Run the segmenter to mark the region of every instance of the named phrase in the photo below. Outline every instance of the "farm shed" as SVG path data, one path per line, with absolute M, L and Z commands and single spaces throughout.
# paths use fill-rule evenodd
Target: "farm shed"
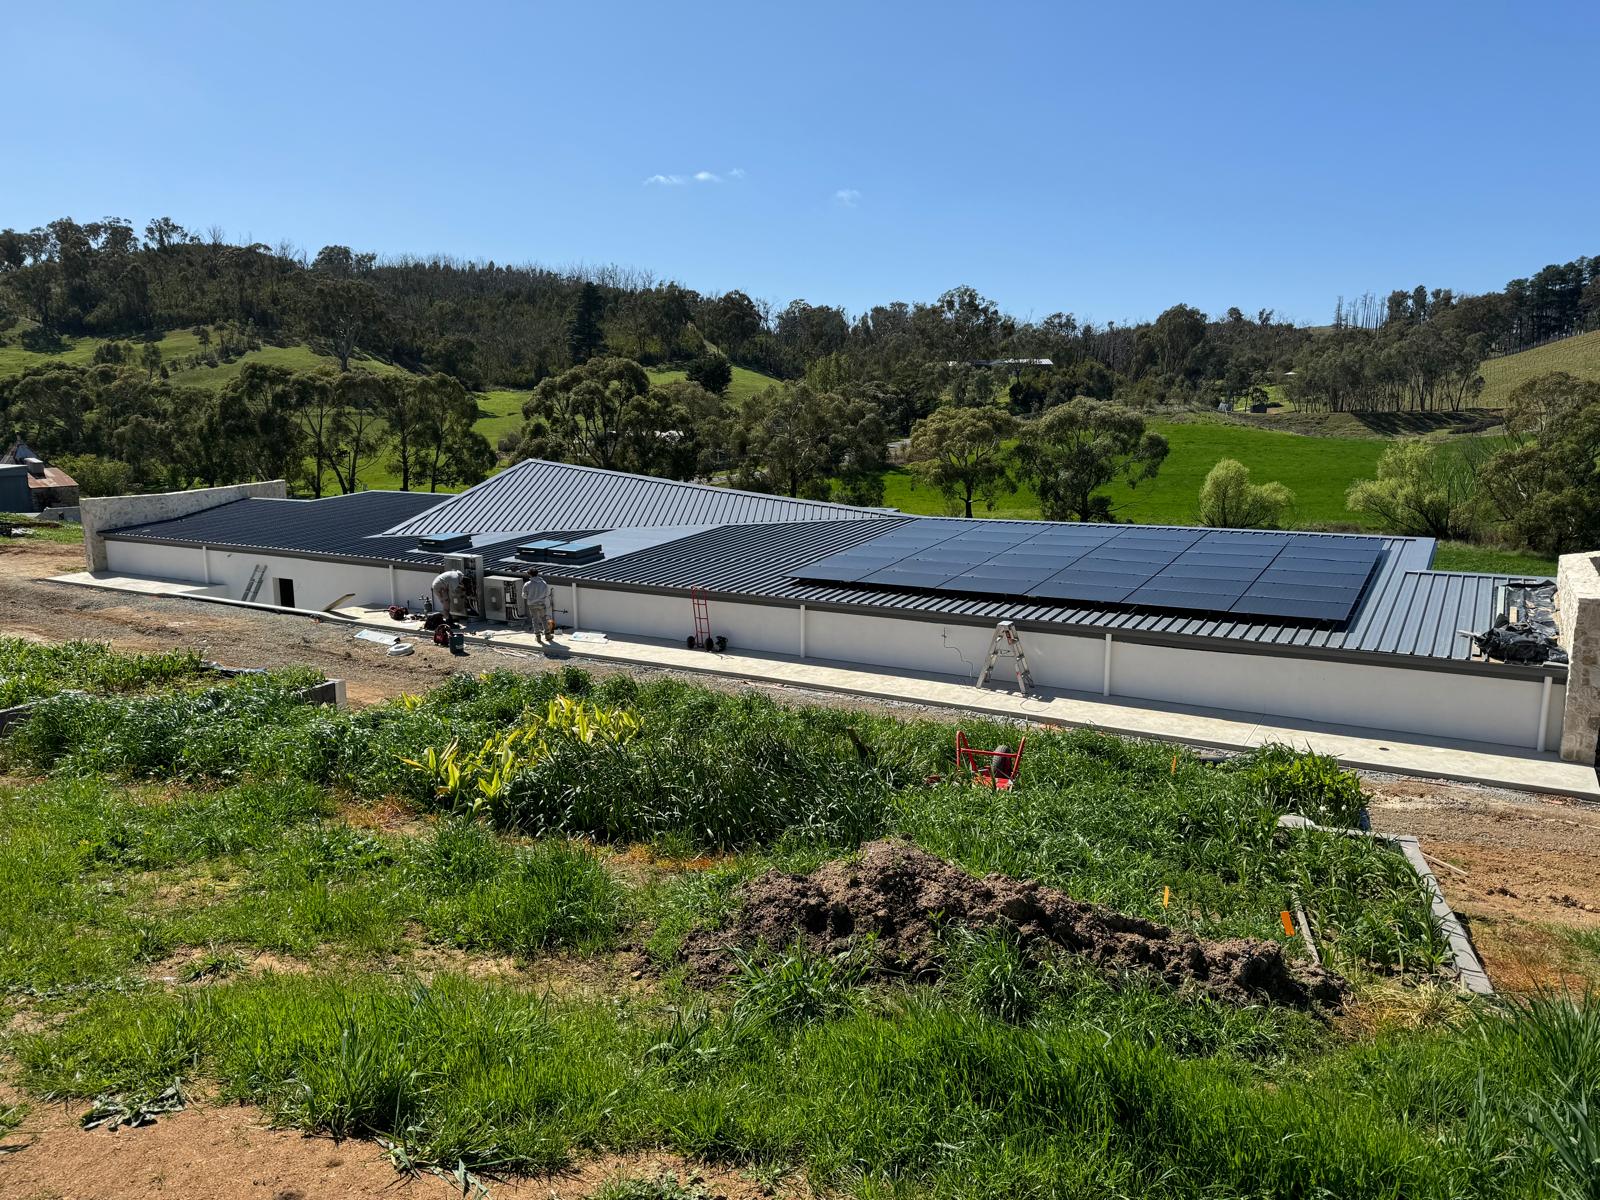
M 456 496 L 372 492 L 308 501 L 217 488 L 210 504 L 177 514 L 161 502 L 192 496 L 116 498 L 98 515 L 86 504 L 91 569 L 209 585 L 236 599 L 260 576 L 256 601 L 298 609 L 419 602 L 436 571 L 469 555 L 487 578 L 517 576 L 536 564 L 553 583 L 564 625 L 681 644 L 691 628 L 690 590 L 705 593 L 712 628 L 732 649 L 939 677 L 976 678 L 997 620 L 1021 629 L 1037 686 L 1135 704 L 1145 701 L 1539 751 L 1561 749 L 1568 708 L 1566 665 L 1525 666 L 1484 660 L 1461 631 L 1487 629 L 1514 593 L 1506 576 L 1433 571 L 1431 539 L 928 518 L 530 460 Z

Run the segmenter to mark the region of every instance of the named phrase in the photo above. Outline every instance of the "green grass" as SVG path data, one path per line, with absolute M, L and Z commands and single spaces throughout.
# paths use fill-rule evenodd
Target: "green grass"
M 759 372 L 739 366 L 733 366 L 730 385 L 725 395 L 732 401 L 741 401 L 757 394 L 778 383 L 777 379 Z M 686 379 L 686 371 L 679 369 L 653 368 L 646 371 L 652 382 L 657 384 Z
M 279 346 L 264 344 L 232 361 L 213 367 L 180 368 L 180 361 L 198 353 L 202 348 L 196 335 L 188 330 L 168 331 L 156 344 L 160 347 L 173 384 L 219 390 L 237 376 L 246 363 L 256 363 L 278 366 L 293 370 L 337 369 L 337 360 L 330 355 L 323 355 L 302 344 Z M 76 365 L 89 365 L 98 346 L 109 339 L 86 337 L 70 339 L 59 353 L 39 353 L 22 348 L 13 336 L 0 347 L 0 376 L 19 374 L 28 368 L 58 362 Z M 401 368 L 370 358 L 356 358 L 355 362 L 362 368 L 382 373 L 404 373 Z M 131 344 L 137 354 L 145 343 L 134 340 Z
M 373 977 L 272 975 L 169 994 L 94 997 L 58 1029 L 20 1039 L 23 1080 L 31 1090 L 69 1096 L 117 1095 L 135 1101 L 202 1073 L 219 1081 L 222 1100 L 256 1102 L 283 1122 L 339 1137 L 385 1135 L 416 1163 L 535 1170 L 559 1169 L 584 1149 L 669 1147 L 694 1157 L 767 1168 L 803 1164 L 815 1186 L 865 1197 L 1145 1196 L 1527 1197 L 1583 1194 L 1581 1170 L 1554 1163 L 1549 1152 L 1578 1148 L 1582 1125 L 1540 1120 L 1550 1106 L 1583 1120 L 1597 1093 L 1598 1011 L 1551 1002 L 1467 1020 L 1465 1029 L 1390 1034 L 1298 1059 L 1254 1065 L 1236 1053 L 1192 1053 L 1174 1036 L 1175 1007 L 1142 988 L 1085 987 L 1094 1010 L 1049 1009 L 1020 1026 L 925 989 L 791 1023 L 752 1021 L 741 1014 L 529 999 L 516 988 L 445 975 L 425 984 Z
M 116 652 L 104 643 L 84 641 L 44 644 L 13 637 L 0 637 L 0 709 L 74 688 L 97 693 L 128 692 L 194 680 L 210 672 L 197 653 L 188 651 L 141 654 Z
M 9 523 L 16 529 L 27 530 L 22 536 L 28 540 L 70 545 L 81 545 L 83 541 L 82 525 L 70 522 L 50 523 L 40 523 L 36 514 L 10 514 L 0 513 L 0 523 Z
M 229 690 L 118 700 L 55 699 L 6 746 L 10 781 L 0 794 L 0 986 L 9 1010 L 34 1014 L 0 1039 L 27 1090 L 56 1097 L 116 1097 L 129 1108 L 195 1082 L 309 1132 L 386 1138 L 412 1164 L 478 1171 L 556 1168 L 589 1151 L 662 1148 L 776 1174 L 798 1167 L 818 1189 L 863 1197 L 1161 1196 L 1531 1197 L 1562 1193 L 1600 1093 L 1600 1000 L 1472 1009 L 1431 982 L 1443 948 L 1420 886 L 1400 856 L 1366 840 L 1274 829 L 1284 808 L 1347 819 L 1359 796 L 1332 764 L 1273 751 L 1224 767 L 1203 767 L 1184 752 L 1085 732 L 1032 731 L 1025 785 L 1009 794 L 923 781 L 950 766 L 949 726 L 716 693 L 679 682 L 594 681 L 572 669 L 539 676 L 461 676 L 426 699 L 343 713 L 294 703 L 285 680 L 244 680 Z M 1206 935 L 1282 938 L 1276 917 L 1292 890 L 1307 901 L 1324 950 L 1367 991 L 1402 1000 L 1415 1019 L 1377 1032 L 1270 1005 L 1241 1006 L 1176 992 L 1142 975 L 1112 978 L 1066 952 L 1035 955 L 1002 934 L 951 934 L 943 979 L 930 984 L 864 983 L 857 963 L 786 950 L 746 963 L 726 987 L 709 992 L 670 976 L 622 996 L 531 990 L 524 975 L 475 980 L 420 956 L 429 947 L 528 961 L 560 951 L 563 963 L 633 943 L 669 968 L 686 932 L 725 920 L 738 882 L 770 867 L 800 871 L 889 831 L 977 872 L 999 870 Z M 617 747 L 568 739 L 552 772 L 530 761 L 480 822 L 450 812 L 382 832 L 345 821 L 353 799 L 445 808 L 426 776 L 397 760 L 522 723 L 559 693 L 633 711 L 640 731 Z M 572 834 L 669 850 L 738 845 L 707 870 L 629 867 Z M 1014 729 L 981 721 L 967 728 L 980 745 L 1014 739 Z M 259 972 L 252 950 L 297 956 L 290 969 Z M 658 1179 L 617 1195 L 678 1195 Z
M 1173 921 L 1209 936 L 1281 937 L 1277 922 L 1286 888 L 1299 887 L 1334 953 L 1367 965 L 1436 962 L 1442 947 L 1405 860 L 1361 842 L 1297 835 L 1280 849 L 1273 840 L 1276 815 L 1294 803 L 1267 789 L 1277 774 L 1269 759 L 1224 771 L 1203 769 L 1186 755 L 1079 732 L 1031 733 L 1028 788 L 1002 804 L 978 788 L 925 786 L 928 775 L 949 773 L 949 727 L 933 721 L 899 721 L 823 708 L 788 709 L 754 696 L 729 697 L 669 680 L 641 687 L 624 677 L 594 686 L 582 671 L 568 670 L 532 676 L 499 673 L 455 678 L 422 704 L 395 702 L 352 713 L 305 705 L 287 680 L 244 678 L 224 689 L 127 699 L 64 695 L 46 701 L 8 742 L 12 769 L 52 770 L 63 777 L 174 780 L 213 786 L 259 777 L 341 789 L 375 800 L 397 795 L 420 808 L 472 813 L 508 832 L 622 842 L 671 840 L 712 850 L 787 845 L 848 846 L 894 831 L 976 871 L 998 870 L 1047 882 L 1122 911 Z M 623 742 L 564 735 L 553 725 L 537 731 L 526 752 L 487 788 L 438 789 L 438 774 L 411 766 L 455 742 L 468 749 L 544 710 L 552 696 L 590 694 L 599 706 L 622 706 L 637 716 L 638 733 Z M 969 725 L 974 743 L 992 745 L 1015 738 L 1002 724 Z M 738 755 L 706 755 L 707 745 L 738 745 Z M 1162 907 L 1163 888 L 1170 888 L 1182 907 Z M 855 743 L 858 738 L 871 747 L 865 767 Z
M 1358 526 L 1368 523 L 1345 508 L 1345 494 L 1352 481 L 1373 476 L 1385 443 L 1377 439 L 1313 437 L 1247 428 L 1228 422 L 1154 422 L 1151 427 L 1169 440 L 1170 451 L 1156 478 L 1131 489 L 1121 483 L 1108 489 L 1118 520 L 1147 524 L 1194 524 L 1200 487 L 1209 470 L 1222 458 L 1236 458 L 1251 469 L 1253 482 L 1281 481 L 1296 493 L 1296 506 L 1286 521 L 1291 527 Z M 886 474 L 885 504 L 911 513 L 940 514 L 949 511 L 942 496 L 907 470 L 893 469 Z M 975 506 L 975 515 L 1008 518 L 1038 518 L 1038 502 L 1030 488 L 1002 492 L 993 508 Z
M 1600 329 L 1546 344 L 1532 349 L 1488 361 L 1482 364 L 1481 371 L 1486 385 L 1477 403 L 1485 407 L 1502 407 L 1515 387 L 1530 379 L 1547 373 L 1563 371 L 1583 379 L 1600 380 Z
M 1468 543 L 1442 542 L 1437 546 L 1433 562 L 1434 569 L 1445 571 L 1491 573 L 1513 575 L 1554 576 L 1557 569 L 1557 560 L 1532 554 L 1482 547 Z

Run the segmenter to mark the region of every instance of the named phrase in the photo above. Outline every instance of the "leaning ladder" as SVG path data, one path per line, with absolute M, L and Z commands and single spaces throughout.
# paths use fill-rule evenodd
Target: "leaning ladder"
M 1032 677 L 1019 631 L 1015 627 L 1013 622 L 1008 620 L 998 622 L 992 635 L 988 656 L 977 682 L 979 688 L 986 687 L 998 660 L 1003 657 L 1014 659 L 1015 676 L 1019 691 L 1024 697 L 1033 691 Z
M 267 565 L 259 562 L 253 569 L 241 597 L 244 602 L 253 602 L 259 593 L 267 573 Z
M 711 633 L 707 598 L 703 589 L 698 587 L 691 587 L 690 592 L 694 625 L 694 632 L 691 644 L 694 649 L 711 649 Z

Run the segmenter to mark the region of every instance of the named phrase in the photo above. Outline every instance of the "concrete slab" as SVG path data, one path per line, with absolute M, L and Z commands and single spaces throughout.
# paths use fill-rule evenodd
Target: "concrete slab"
M 133 592 L 148 595 L 167 595 L 185 597 L 225 597 L 226 589 L 222 587 L 140 576 L 83 571 L 55 577 L 49 581 Z
M 502 626 L 473 625 L 465 635 L 472 643 L 553 660 L 587 659 L 650 666 L 967 711 L 1049 725 L 1092 728 L 1115 735 L 1231 750 L 1247 750 L 1273 742 L 1330 755 L 1350 767 L 1600 801 L 1600 782 L 1594 769 L 1547 755 L 1504 746 L 1390 734 L 1376 730 L 1290 721 L 1257 713 L 1207 709 L 1070 692 L 1043 691 L 1027 696 L 996 690 L 979 690 L 966 680 L 869 669 L 856 664 L 748 653 L 710 654 L 673 643 L 598 635 L 595 641 L 564 631 L 550 649 L 538 645 L 531 633 Z M 101 573 L 81 572 L 55 578 L 57 582 L 259 608 L 274 606 L 227 599 L 200 585 Z M 384 609 L 350 606 L 319 614 L 396 634 L 417 628 L 392 621 Z

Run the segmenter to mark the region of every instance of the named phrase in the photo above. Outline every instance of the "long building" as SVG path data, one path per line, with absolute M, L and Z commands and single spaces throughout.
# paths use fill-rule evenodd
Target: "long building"
M 372 491 L 316 500 L 287 499 L 281 483 L 85 502 L 90 569 L 206 585 L 218 595 L 313 611 L 345 604 L 421 606 L 433 574 L 452 564 L 478 575 L 489 594 L 537 565 L 555 587 L 562 625 L 681 644 L 693 630 L 691 593 L 705 595 L 712 631 L 740 650 L 944 677 L 975 678 L 998 620 L 1021 630 L 1037 686 L 1133 704 L 1150 701 L 1563 754 L 1593 762 L 1594 734 L 1568 728 L 1576 720 L 1594 724 L 1586 710 L 1569 713 L 1566 664 L 1520 665 L 1484 659 L 1469 636 L 1502 621 L 1530 581 L 1431 569 L 1435 543 L 1427 538 L 921 517 L 529 459 L 456 496 Z M 511 615 L 497 599 L 488 615 Z

